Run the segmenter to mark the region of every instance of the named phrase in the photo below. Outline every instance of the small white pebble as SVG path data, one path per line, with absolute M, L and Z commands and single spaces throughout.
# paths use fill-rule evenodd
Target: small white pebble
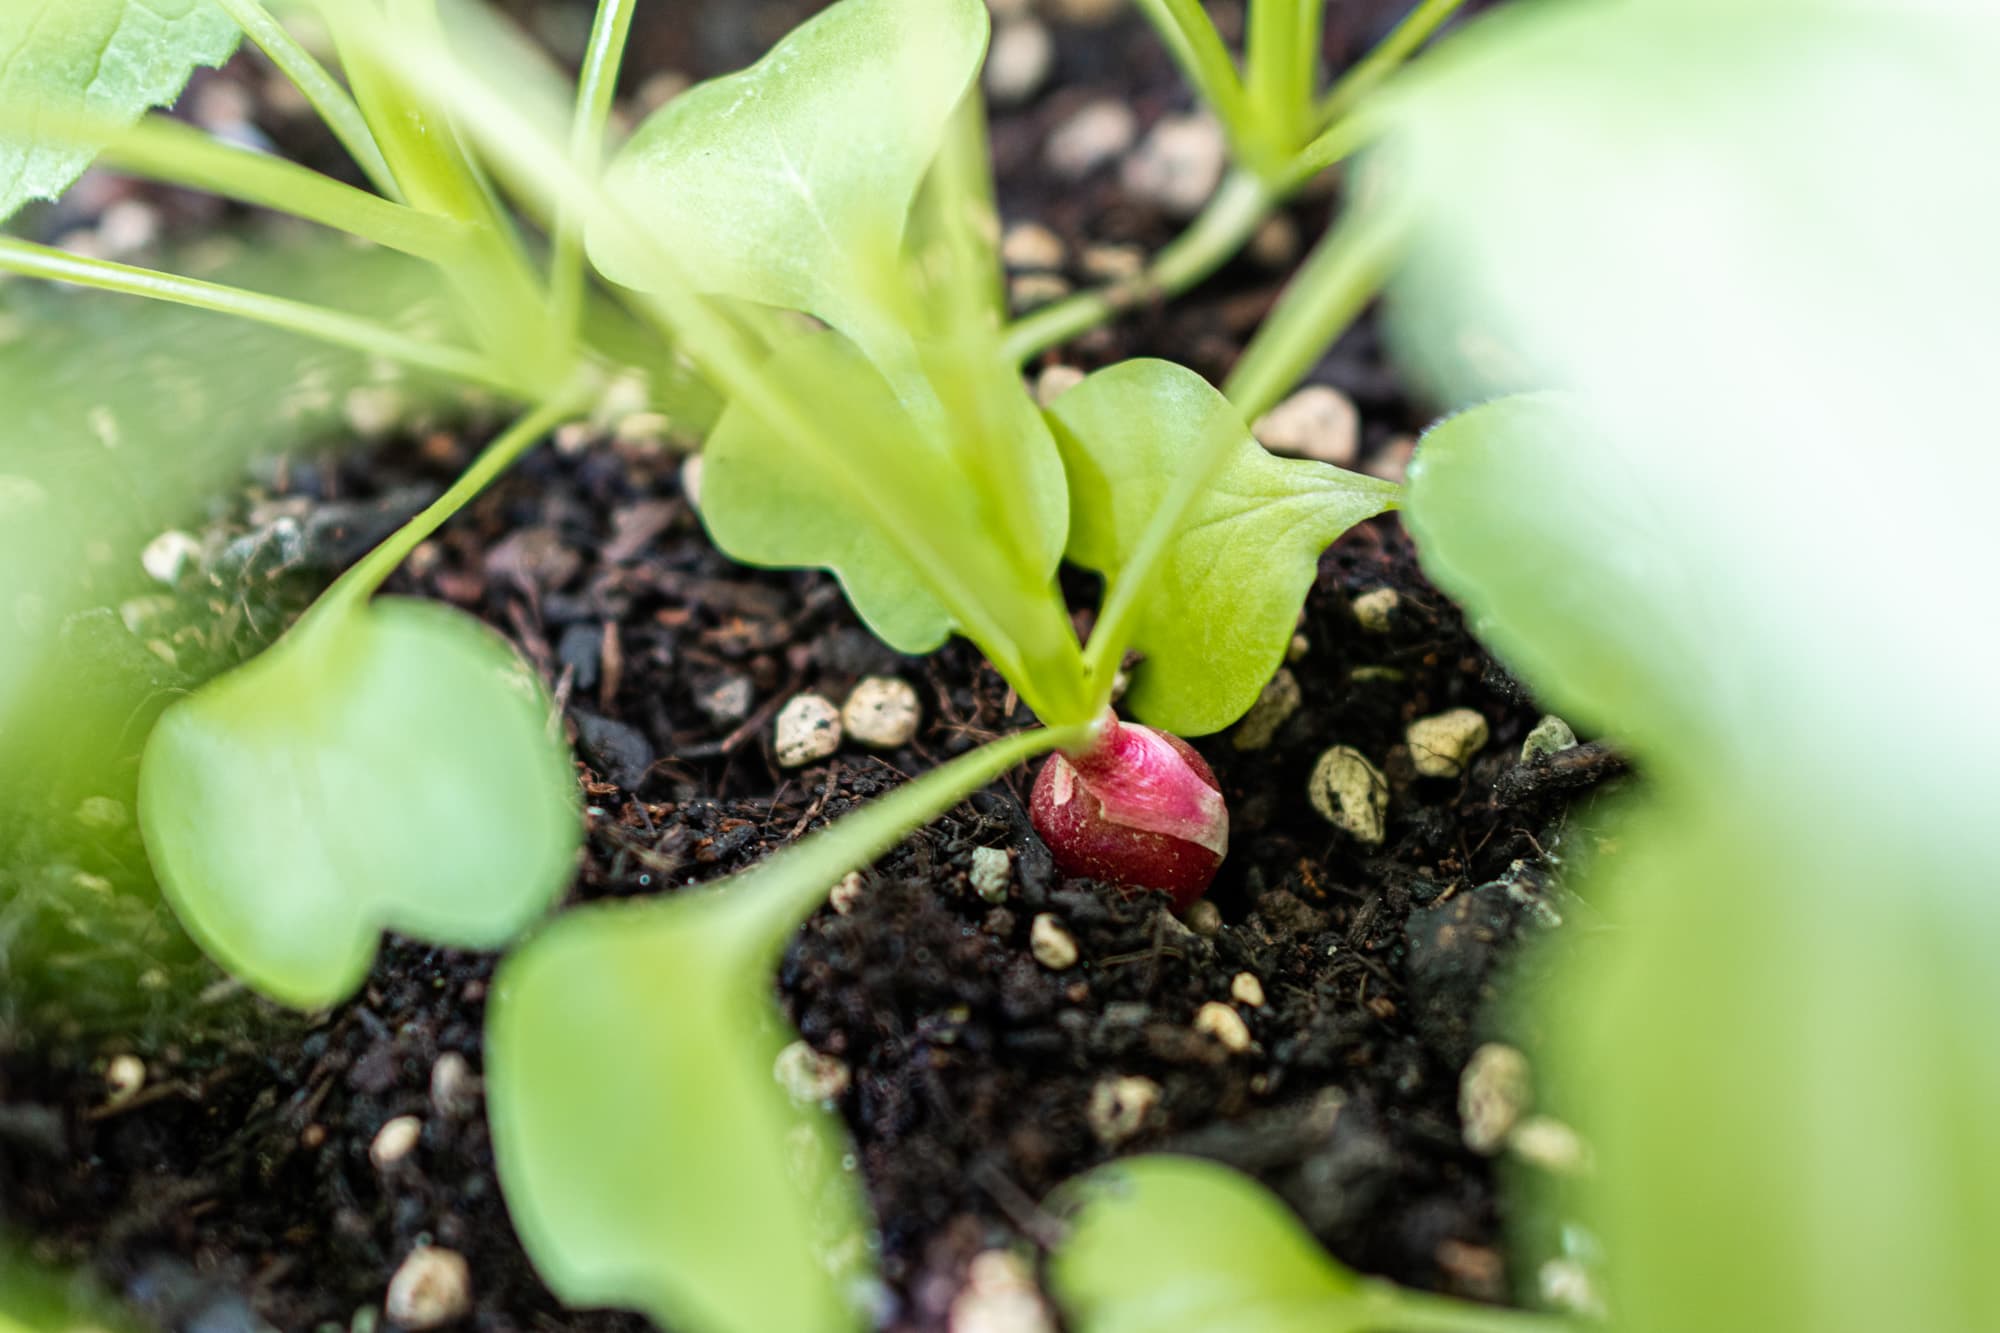
M 1592 1165 L 1589 1146 L 1571 1126 L 1549 1115 L 1536 1115 L 1524 1119 L 1514 1127 L 1507 1141 L 1508 1149 L 1523 1161 L 1556 1175 L 1572 1176 L 1587 1173 Z
M 1309 655 L 1311 647 L 1310 642 L 1303 633 L 1295 633 L 1287 645 L 1286 656 L 1287 663 L 1296 664 L 1303 660 Z
M 774 726 L 776 759 L 782 767 L 799 767 L 829 757 L 838 750 L 842 739 L 841 711 L 828 699 L 815 693 L 802 692 L 788 701 L 778 713 Z
M 1520 762 L 1527 763 L 1539 756 L 1550 755 L 1576 747 L 1578 740 L 1573 730 L 1562 718 L 1552 714 L 1543 716 L 1525 738 L 1520 751 Z
M 125 199 L 111 204 L 100 216 L 97 228 L 98 236 L 108 255 L 115 258 L 127 257 L 151 245 L 159 233 L 159 217 L 154 208 L 141 200 Z
M 456 1052 L 445 1052 L 432 1066 L 429 1083 L 429 1097 L 432 1108 L 438 1115 L 447 1119 L 467 1117 L 476 1109 L 481 1092 L 481 1082 L 466 1057 Z
M 1358 751 L 1347 746 L 1335 746 L 1321 754 L 1308 784 L 1311 803 L 1324 818 L 1365 845 L 1378 845 L 1384 842 L 1389 791 L 1385 776 Z
M 1533 1099 L 1528 1059 L 1517 1049 L 1500 1043 L 1488 1043 L 1479 1047 L 1465 1066 L 1461 1078 L 1458 1103 L 1463 1139 L 1468 1148 L 1484 1156 L 1499 1152 Z
M 621 417 L 613 427 L 613 438 L 620 444 L 636 446 L 656 445 L 664 440 L 669 432 L 672 423 L 662 412 L 642 411 Z
M 425 1245 L 413 1249 L 390 1279 L 383 1310 L 390 1321 L 407 1329 L 420 1330 L 439 1327 L 461 1318 L 472 1309 L 469 1265 L 461 1255 L 450 1249 Z
M 1394 588 L 1380 587 L 1364 593 L 1353 599 L 1352 608 L 1360 627 L 1364 632 L 1381 634 L 1389 632 L 1392 617 L 1400 602 L 1399 595 Z
M 167 586 L 175 586 L 191 561 L 198 559 L 202 549 L 200 541 L 189 533 L 179 530 L 168 530 L 153 538 L 142 551 L 141 564 L 146 574 L 157 582 Z
M 375 440 L 386 436 L 398 426 L 408 408 L 401 390 L 389 385 L 362 385 L 349 390 L 342 399 L 342 416 L 349 428 L 364 439 Z
M 1063 393 L 1083 382 L 1087 375 L 1081 369 L 1063 364 L 1053 364 L 1042 370 L 1035 381 L 1034 394 L 1038 405 L 1046 409 Z
M 1125 160 L 1120 179 L 1129 193 L 1142 200 L 1153 204 L 1171 217 L 1184 218 L 1197 214 L 1219 185 L 1229 152 L 1219 122 L 1205 111 L 1164 117 L 1149 131 L 1136 152 Z
M 1055 1333 L 1056 1324 L 1036 1285 L 1031 1268 L 1018 1255 L 1006 1250 L 993 1249 L 976 1254 L 969 1265 L 965 1288 L 952 1300 L 948 1315 L 948 1333 Z
M 843 916 L 850 915 L 861 898 L 863 890 L 863 879 L 860 871 L 851 871 L 835 884 L 829 893 L 829 904 L 835 913 Z
M 1094 281 L 1104 283 L 1129 282 L 1143 275 L 1146 265 L 1146 253 L 1140 246 L 1119 244 L 1093 245 L 1085 249 L 1079 258 L 1079 266 L 1084 275 Z
M 1183 923 L 1198 936 L 1213 937 L 1222 929 L 1222 922 L 1219 910 L 1213 903 L 1205 899 L 1200 899 L 1187 908 L 1183 916 Z
M 1162 1094 L 1161 1086 L 1154 1080 L 1140 1076 L 1111 1076 L 1099 1079 L 1094 1086 L 1086 1110 L 1086 1120 L 1095 1137 L 1107 1147 L 1116 1147 L 1140 1133 Z
M 893 749 L 908 744 L 916 734 L 921 716 L 919 700 L 913 687 L 899 677 L 871 676 L 858 681 L 841 709 L 841 720 L 847 736 L 864 745 L 879 749 Z
M 1023 273 L 1012 277 L 1008 283 L 1008 293 L 1011 306 L 1015 311 L 1026 311 L 1061 300 L 1071 292 L 1070 284 L 1059 275 L 1047 273 Z
M 1253 751 L 1265 749 L 1270 745 L 1278 730 L 1301 706 L 1302 692 L 1296 677 L 1288 668 L 1280 667 L 1236 726 L 1231 737 L 1232 746 L 1239 751 Z
M 1364 463 L 1361 470 L 1371 476 L 1400 485 L 1406 481 L 1408 466 L 1417 446 L 1415 438 L 1406 435 L 1392 438 Z
M 1005 848 L 975 847 L 971 856 L 970 882 L 976 894 L 984 901 L 997 904 L 1006 901 L 1012 879 L 1012 860 Z
M 1059 972 L 1075 965 L 1079 957 L 1079 950 L 1074 938 L 1051 913 L 1039 913 L 1033 919 L 1030 931 L 1031 954 L 1040 965 Z
M 999 24 L 992 33 L 984 74 L 984 85 L 993 103 L 1003 107 L 1017 105 L 1031 99 L 1045 84 L 1054 67 L 1055 49 L 1053 39 L 1046 26 L 1031 18 Z
M 417 1146 L 421 1137 L 422 1123 L 415 1115 L 402 1115 L 390 1119 L 381 1126 L 370 1145 L 369 1152 L 370 1160 L 378 1170 L 384 1170 L 406 1159 Z
M 1574 1258 L 1552 1258 L 1541 1265 L 1537 1272 L 1537 1284 L 1542 1304 L 1551 1309 L 1594 1320 L 1606 1318 L 1607 1308 L 1584 1264 Z
M 1297 258 L 1300 247 L 1300 238 L 1297 226 L 1285 214 L 1276 214 L 1266 220 L 1253 235 L 1247 249 L 1252 262 L 1264 268 L 1275 270 L 1285 268 Z
M 1132 146 L 1138 133 L 1135 113 L 1120 99 L 1099 99 L 1086 104 L 1052 131 L 1044 150 L 1044 159 L 1055 175 L 1064 180 L 1078 180 L 1116 159 Z
M 794 1101 L 804 1104 L 835 1100 L 846 1092 L 852 1082 L 848 1066 L 836 1057 L 819 1052 L 802 1039 L 785 1046 L 776 1058 L 773 1069 L 774 1077 Z
M 1253 973 L 1245 971 L 1237 973 L 1231 980 L 1231 997 L 1239 1003 L 1254 1008 L 1263 1006 L 1266 1002 L 1266 995 L 1260 979 Z
M 1061 239 L 1047 227 L 1035 222 L 1021 222 L 1008 227 L 1001 240 L 1001 257 L 1006 267 L 1012 270 L 1057 271 L 1063 267 L 1066 259 L 1066 249 Z
M 1251 1034 L 1241 1015 L 1230 1005 L 1217 1001 L 1211 1001 L 1203 1004 L 1196 1014 L 1193 1024 L 1194 1030 L 1213 1037 L 1230 1052 L 1241 1052 L 1247 1050 L 1251 1043 Z
M 114 1056 L 107 1064 L 104 1077 L 108 1092 L 107 1104 L 117 1106 L 127 1102 L 142 1089 L 146 1081 L 147 1073 L 144 1061 L 131 1053 Z
M 1360 419 L 1358 409 L 1348 396 L 1330 385 L 1314 384 L 1298 390 L 1260 417 L 1253 427 L 1253 435 L 1273 453 L 1312 460 L 1343 468 L 1351 468 L 1360 455 Z
M 1406 729 L 1405 736 L 1417 773 L 1427 778 L 1455 778 L 1463 773 L 1473 757 L 1487 742 L 1490 733 L 1483 715 L 1469 708 L 1458 708 L 1412 722 Z

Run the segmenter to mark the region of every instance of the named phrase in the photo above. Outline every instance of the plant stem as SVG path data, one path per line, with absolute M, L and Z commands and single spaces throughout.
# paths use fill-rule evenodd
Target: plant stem
M 1285 155 L 1295 150 L 1315 128 L 1314 80 L 1319 52 L 1324 0 L 1249 0 L 1244 81 L 1249 111 L 1262 127 L 1260 138 Z
M 377 190 L 392 200 L 401 200 L 396 179 L 357 104 L 322 65 L 263 7 L 259 0 L 217 0 L 227 14 L 302 93 Z
M 579 171 L 596 180 L 601 170 L 605 131 L 636 0 L 600 0 L 580 70 L 570 142 L 571 157 Z M 585 278 L 582 228 L 575 202 L 566 196 L 560 201 L 555 222 L 551 276 L 551 323 L 572 338 L 579 329 Z
M 1320 125 L 1329 125 L 1345 116 L 1403 63 L 1462 6 L 1464 0 L 1423 0 L 1381 43 L 1347 71 L 1321 102 L 1317 118 Z
M 1003 353 L 1016 364 L 1086 331 L 1119 312 L 1156 300 L 1178 295 L 1208 277 L 1239 250 L 1256 231 L 1278 195 L 1255 173 L 1238 169 L 1229 176 L 1189 228 L 1160 251 L 1144 273 L 1135 279 L 1080 293 L 1040 309 L 1010 324 L 1004 333 Z
M 588 396 L 574 383 L 567 391 L 527 412 L 494 439 L 444 494 L 383 541 L 346 572 L 324 594 L 312 610 L 357 605 L 366 601 L 409 554 L 510 466 L 525 451 L 576 414 Z
M 1242 354 L 1223 387 L 1246 420 L 1254 421 L 1282 397 L 1367 304 L 1384 280 L 1403 234 L 1400 218 L 1357 204 L 1320 241 Z
M 1181 71 L 1199 97 L 1213 109 L 1240 149 L 1256 139 L 1252 115 L 1236 67 L 1214 26 L 1198 0 L 1137 0 L 1138 6 L 1161 37 Z
M 379 356 L 518 396 L 522 387 L 476 351 L 417 340 L 383 323 L 307 303 L 103 260 L 86 258 L 11 237 L 0 236 L 0 270 L 98 289 L 161 300 L 252 320 L 370 355 Z

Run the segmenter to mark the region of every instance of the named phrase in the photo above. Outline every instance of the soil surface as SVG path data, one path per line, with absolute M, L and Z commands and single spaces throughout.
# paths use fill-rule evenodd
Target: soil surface
M 890 1329 L 944 1330 L 974 1254 L 1048 1238 L 1038 1200 L 1072 1174 L 1127 1151 L 1197 1152 L 1252 1172 L 1281 1192 L 1334 1254 L 1362 1271 L 1486 1300 L 1514 1295 L 1492 1160 L 1464 1146 L 1458 1086 L 1503 969 L 1523 936 L 1575 916 L 1546 871 L 1578 800 L 1622 767 L 1595 745 L 1529 766 L 1517 754 L 1540 711 L 1469 637 L 1456 610 L 1426 584 L 1402 529 L 1385 519 L 1357 528 L 1325 555 L 1293 649 L 1300 704 L 1260 749 L 1229 733 L 1200 741 L 1232 808 L 1232 848 L 1202 921 L 1056 873 L 1024 814 L 1029 771 L 1018 771 L 909 840 L 871 871 L 846 912 L 820 911 L 787 953 L 778 982 L 802 1036 L 852 1071 L 842 1101 L 881 1231 Z M 360 997 L 304 1020 L 251 999 L 198 956 L 146 888 L 130 842 L 107 837 L 99 857 L 15 866 L 0 939 L 58 940 L 0 986 L 0 1222 L 32 1238 L 38 1258 L 91 1266 L 148 1321 L 185 1331 L 377 1327 L 389 1277 L 417 1245 L 444 1245 L 468 1258 L 476 1329 L 641 1329 L 630 1315 L 562 1312 L 525 1263 L 497 1193 L 480 1089 L 482 1007 L 495 958 L 390 941 Z M 659 893 L 736 870 L 917 772 L 1033 720 L 968 644 L 904 659 L 867 635 L 827 576 L 745 570 L 716 554 L 680 488 L 680 459 L 659 441 L 571 434 L 532 455 L 418 552 L 390 589 L 462 606 L 505 632 L 549 682 L 575 738 L 591 829 L 572 901 Z M 255 651 L 356 553 L 443 488 L 485 436 L 482 423 L 406 436 L 362 454 L 264 465 L 147 629 L 180 648 L 169 691 Z M 1187 100 L 1151 36 L 1128 18 L 1103 26 L 1054 23 L 1059 62 L 1050 88 L 992 128 L 1006 214 L 1045 222 L 1070 244 L 1163 244 L 1176 225 L 1124 193 L 1112 168 L 1073 186 L 1048 179 L 1041 145 L 1084 101 L 1115 95 L 1149 122 Z M 1059 359 L 1085 368 L 1131 355 L 1165 355 L 1218 376 L 1282 284 L 1285 263 L 1239 263 L 1191 298 L 1091 334 Z M 771 718 L 801 688 L 838 698 L 867 674 L 898 674 L 918 689 L 925 722 L 909 747 L 782 771 L 772 758 Z M 1366 465 L 1393 470 L 1425 410 L 1407 399 L 1364 321 L 1312 373 L 1360 405 Z M 798 15 L 739 26 L 725 3 L 679 26 L 641 25 L 633 75 L 740 64 Z M 1320 818 L 1306 797 L 1314 760 L 1331 744 L 1354 746 L 1384 770 L 1391 788 L 1386 842 L 1365 848 Z M 1464 706 L 1486 718 L 1492 738 L 1461 778 L 1419 778 L 1402 737 L 1411 720 Z M 1345 60 L 1385 29 L 1398 5 L 1335 5 L 1328 53 Z M 1014 871 L 1007 902 L 987 903 L 967 885 L 974 848 L 1006 848 Z M 1077 944 L 1078 963 L 1055 972 L 1030 952 L 1030 920 L 1051 912 Z M 406 1114 L 422 1122 L 415 1150 L 384 1168 L 369 1153 L 384 1124 Z M 1158 1098 L 1128 1125 L 1110 1125 L 1111 1080 L 1150 1079 Z M 1230 1003 L 1248 1030 L 1241 1050 L 1194 1026 L 1207 1003 Z M 1386 587 L 1397 594 L 1385 624 L 1363 628 L 1354 601 Z M 1324 220 L 1323 202 L 1292 215 L 1307 236 Z M 537 19 L 559 49 L 567 28 Z

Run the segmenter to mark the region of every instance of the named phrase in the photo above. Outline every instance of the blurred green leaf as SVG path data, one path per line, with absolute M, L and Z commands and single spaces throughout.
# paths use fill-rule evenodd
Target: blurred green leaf
M 496 1160 L 516 1228 L 544 1281 L 569 1304 L 628 1306 L 687 1333 L 759 1333 L 859 1328 L 867 1259 L 863 1206 L 846 1135 L 827 1107 L 795 1104 L 774 1078 L 776 1055 L 792 1037 L 774 1000 L 771 973 L 784 942 L 841 876 L 881 855 L 909 832 L 1017 763 L 1053 745 L 1075 743 L 1074 732 L 1040 731 L 1013 736 L 956 759 L 722 882 L 653 902 L 597 906 L 568 913 L 513 955 L 499 972 L 488 1013 L 487 1065 Z
M 897 261 L 911 204 L 956 106 L 978 72 L 989 24 L 979 0 L 842 0 L 796 29 L 750 69 L 702 84 L 668 103 L 642 126 L 612 164 L 606 183 L 632 213 L 655 228 L 701 290 L 815 314 L 871 349 L 899 317 L 884 314 L 884 292 L 898 290 Z M 621 247 L 613 229 L 594 225 L 587 236 L 593 262 L 612 279 L 644 288 L 653 262 Z
M 1309 461 L 1276 459 L 1259 446 L 1226 398 L 1191 370 L 1159 360 L 1133 360 L 1100 370 L 1059 398 L 1049 411 L 1068 475 L 1072 508 L 1068 558 L 1115 581 L 1126 573 L 1160 511 L 1191 485 L 1195 489 L 1145 586 L 1128 645 L 1147 654 L 1126 700 L 1138 719 L 1181 735 L 1216 731 L 1242 716 L 1281 662 L 1323 549 L 1350 526 L 1394 506 L 1400 490 L 1392 484 Z M 1215 456 L 1208 448 L 1220 438 L 1225 452 L 1207 480 L 1189 475 Z
M 0 1333 L 98 1333 L 126 1326 L 99 1294 L 80 1279 L 63 1276 L 33 1265 L 0 1247 Z
M 130 123 L 149 108 L 173 102 L 197 66 L 222 64 L 236 48 L 241 32 L 213 0 L 0 0 L 0 105 L 27 107 L 46 113 L 86 114 L 112 122 Z M 0 136 L 0 222 L 30 199 L 54 199 L 82 173 L 95 153 L 66 135 L 43 138 L 11 132 Z
M 464 948 L 498 948 L 543 911 L 570 879 L 581 828 L 570 758 L 551 722 L 551 706 L 533 675 L 502 639 L 467 615 L 430 603 L 388 598 L 367 606 L 329 597 L 264 654 L 166 709 L 148 742 L 140 774 L 139 810 L 149 856 L 181 921 L 216 960 L 259 991 L 299 1008 L 324 1007 L 349 995 L 365 976 L 384 928 Z

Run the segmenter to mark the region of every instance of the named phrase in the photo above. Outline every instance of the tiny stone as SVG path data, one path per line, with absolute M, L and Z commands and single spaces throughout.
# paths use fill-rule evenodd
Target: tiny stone
M 115 258 L 129 256 L 151 245 L 159 233 L 159 216 L 151 206 L 139 200 L 125 199 L 111 204 L 100 216 L 97 228 L 98 237 L 108 255 Z
M 818 694 L 803 691 L 787 702 L 777 716 L 774 729 L 776 758 L 780 766 L 790 768 L 803 766 L 831 756 L 839 749 L 842 737 L 841 712 L 831 701 Z
M 1210 901 L 1201 899 L 1192 904 L 1184 913 L 1183 923 L 1197 935 L 1211 938 L 1220 932 L 1222 925 L 1219 909 Z
M 1017 105 L 1031 99 L 1047 81 L 1054 66 L 1055 46 L 1048 28 L 1038 21 L 1030 18 L 999 24 L 992 34 L 984 75 L 984 84 L 993 104 L 1003 107 Z
M 1406 729 L 1405 735 L 1417 773 L 1427 778 L 1455 778 L 1463 773 L 1472 758 L 1487 742 L 1490 733 L 1483 715 L 1469 708 L 1458 708 L 1412 722 Z
M 1302 691 L 1295 676 L 1288 668 L 1280 667 L 1236 726 L 1232 734 L 1232 744 L 1238 751 L 1253 751 L 1265 749 L 1270 745 L 1278 730 L 1301 707 Z
M 835 884 L 829 893 L 829 904 L 836 914 L 844 916 L 851 915 L 863 892 L 863 880 L 860 871 L 851 871 Z
M 348 391 L 342 399 L 342 414 L 347 425 L 364 439 L 375 440 L 386 436 L 398 425 L 406 409 L 404 397 L 400 390 L 390 385 L 361 385 Z
M 1572 728 L 1560 717 L 1551 714 L 1543 716 L 1525 738 L 1520 751 L 1520 762 L 1527 763 L 1540 756 L 1550 755 L 1576 747 L 1578 741 Z
M 1361 629 L 1366 632 L 1377 634 L 1387 633 L 1390 628 L 1391 617 L 1399 605 L 1401 599 L 1394 588 L 1382 587 L 1368 591 L 1354 598 L 1352 608 Z
M 1001 242 L 1001 257 L 1006 267 L 1012 270 L 1057 271 L 1063 268 L 1066 257 L 1066 249 L 1061 239 L 1047 227 L 1035 222 L 1022 222 L 1008 227 Z
M 1418 443 L 1413 437 L 1405 435 L 1392 438 L 1364 463 L 1362 469 L 1368 475 L 1400 485 L 1406 481 L 1408 467 Z
M 392 1118 L 381 1126 L 370 1145 L 369 1153 L 371 1161 L 378 1170 L 384 1170 L 407 1158 L 416 1147 L 421 1137 L 422 1123 L 416 1116 L 404 1115 Z
M 752 681 L 746 676 L 734 675 L 699 691 L 696 698 L 697 705 L 710 721 L 718 725 L 734 725 L 748 716 L 754 698 Z
M 1166 116 L 1154 125 L 1136 151 L 1123 165 L 1121 179 L 1126 189 L 1140 200 L 1150 202 L 1172 217 L 1187 218 L 1197 214 L 1219 185 L 1227 159 L 1227 147 L 1218 121 L 1205 112 Z
M 1572 1127 L 1550 1116 L 1539 1115 L 1526 1118 L 1514 1127 L 1506 1145 L 1519 1158 L 1552 1174 L 1570 1176 L 1587 1173 L 1591 1164 L 1589 1147 Z
M 141 553 L 141 565 L 147 575 L 163 585 L 174 586 L 185 571 L 189 562 L 198 558 L 202 549 L 199 540 L 189 533 L 178 530 L 167 530 L 151 540 Z
M 469 1265 L 456 1251 L 421 1244 L 408 1255 L 390 1281 L 383 1309 L 390 1321 L 412 1331 L 436 1328 L 459 1319 L 472 1309 Z
M 1286 652 L 1286 659 L 1288 663 L 1296 664 L 1308 656 L 1310 649 L 1310 642 L 1303 633 L 1295 633 L 1288 644 Z
M 1274 270 L 1285 268 L 1297 258 L 1301 245 L 1297 226 L 1285 214 L 1275 214 L 1260 225 L 1249 243 L 1248 254 L 1253 262 L 1263 268 Z
M 108 1104 L 114 1106 L 122 1104 L 138 1093 L 144 1085 L 147 1076 L 144 1061 L 135 1055 L 122 1054 L 112 1058 L 107 1064 L 104 1077 L 109 1093 Z
M 1349 397 L 1334 387 L 1317 383 L 1298 390 L 1257 420 L 1252 432 L 1265 447 L 1278 454 L 1309 459 L 1344 468 L 1352 467 L 1359 455 L 1360 421 L 1358 409 Z
M 1317 762 L 1309 783 L 1310 802 L 1323 817 L 1365 845 L 1379 845 L 1384 841 L 1389 791 L 1385 776 L 1358 751 L 1347 746 L 1334 746 L 1323 753 Z
M 916 734 L 921 714 L 920 704 L 914 688 L 901 678 L 886 676 L 868 676 L 859 681 L 849 695 L 841 711 L 841 719 L 847 735 L 859 743 L 878 749 L 893 749 L 908 744 Z
M 613 427 L 613 437 L 616 442 L 626 445 L 647 445 L 658 444 L 666 438 L 670 428 L 670 422 L 664 414 L 657 412 L 643 411 L 627 415 L 619 419 Z
M 1048 969 L 1060 971 L 1075 965 L 1079 957 L 1078 947 L 1073 937 L 1051 913 L 1040 913 L 1033 918 L 1030 931 L 1031 952 L 1037 962 Z
M 1085 104 L 1052 132 L 1044 150 L 1044 161 L 1058 178 L 1072 181 L 1078 180 L 1116 159 L 1131 147 L 1136 137 L 1137 123 L 1134 113 L 1122 100 L 1100 99 Z
M 1498 1153 L 1533 1099 L 1528 1059 L 1517 1049 L 1497 1042 L 1480 1045 L 1466 1065 L 1461 1076 L 1458 1104 L 1464 1142 L 1472 1151 L 1488 1156 Z
M 676 70 L 663 70 L 647 77 L 636 90 L 635 99 L 639 107 L 648 112 L 656 110 L 671 101 L 692 86 L 692 81 L 687 74 Z
M 1251 1035 L 1243 1019 L 1232 1006 L 1218 1001 L 1211 1001 L 1203 1004 L 1197 1012 L 1193 1024 L 1194 1030 L 1213 1037 L 1230 1052 L 1241 1052 L 1247 1050 L 1251 1043 Z
M 115 831 L 126 826 L 129 817 L 125 805 L 113 798 L 99 795 L 84 798 L 79 804 L 75 812 L 75 820 L 85 827 L 101 831 Z
M 1266 995 L 1260 980 L 1255 974 L 1245 971 L 1236 974 L 1231 983 L 1231 995 L 1234 1000 L 1249 1007 L 1262 1007 L 1266 1002 Z
M 1537 1273 L 1537 1284 L 1542 1304 L 1552 1309 L 1594 1320 L 1604 1319 L 1607 1311 L 1604 1301 L 1598 1293 L 1587 1268 L 1578 1260 L 1571 1258 L 1553 1258 L 1542 1264 Z
M 1027 311 L 1059 300 L 1070 293 L 1070 284 L 1058 275 L 1046 273 L 1028 273 L 1015 276 L 1007 283 L 1011 307 L 1017 311 Z
M 1012 864 L 1010 855 L 1005 848 L 977 847 L 972 850 L 970 880 L 975 893 L 985 902 L 997 904 L 1006 900 L 1012 879 Z
M 1055 1333 L 1056 1324 L 1035 1283 L 1029 1266 L 1011 1252 L 995 1249 L 976 1254 L 969 1266 L 966 1287 L 950 1302 L 947 1326 L 950 1333 Z
M 447 1119 L 468 1117 L 476 1108 L 481 1092 L 480 1081 L 466 1057 L 456 1052 L 446 1052 L 433 1064 L 429 1084 L 429 1095 L 432 1108 L 439 1115 Z
M 1162 1093 L 1160 1085 L 1151 1079 L 1139 1076 L 1102 1077 L 1093 1087 L 1086 1113 L 1087 1122 L 1096 1138 L 1107 1147 L 1115 1147 L 1131 1139 L 1141 1131 Z
M 1146 265 L 1146 253 L 1139 245 L 1092 245 L 1082 252 L 1079 263 L 1082 272 L 1093 281 L 1105 283 L 1129 282 L 1140 277 L 1144 272 Z
M 1038 405 L 1046 409 L 1063 393 L 1084 381 L 1086 375 L 1081 369 L 1063 364 L 1053 364 L 1041 371 L 1035 382 L 1034 395 Z
M 851 1085 L 851 1074 L 846 1064 L 837 1058 L 820 1052 L 802 1039 L 784 1046 L 776 1059 L 773 1069 L 774 1077 L 794 1101 L 802 1104 L 832 1101 L 842 1096 Z

